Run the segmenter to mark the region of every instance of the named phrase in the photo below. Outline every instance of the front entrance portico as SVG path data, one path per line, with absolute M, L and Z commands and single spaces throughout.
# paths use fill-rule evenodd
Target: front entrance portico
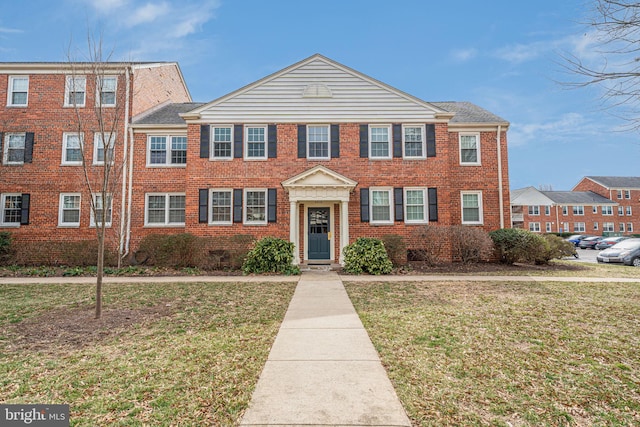
M 323 166 L 319 165 L 282 182 L 284 189 L 288 192 L 290 205 L 290 241 L 294 243 L 294 263 L 308 262 L 311 258 L 316 261 L 335 261 L 335 240 L 337 234 L 339 239 L 339 263 L 343 265 L 343 248 L 349 244 L 349 229 L 348 214 L 350 194 L 358 183 L 337 173 Z M 337 203 L 339 207 L 339 229 L 334 232 L 334 207 Z M 304 231 L 302 260 L 300 256 L 301 241 L 300 236 L 300 231 Z M 326 237 L 328 241 L 328 249 L 318 240 Z M 300 205 L 304 205 L 304 215 L 300 215 Z M 302 217 L 303 224 L 299 224 Z M 323 217 L 328 214 L 328 218 Z

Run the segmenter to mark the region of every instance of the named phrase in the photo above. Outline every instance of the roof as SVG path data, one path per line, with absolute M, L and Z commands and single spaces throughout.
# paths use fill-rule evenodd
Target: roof
M 444 110 L 456 113 L 450 123 L 503 123 L 507 125 L 508 121 L 476 105 L 466 101 L 460 102 L 453 102 L 431 102 L 431 104 Z
M 77 68 L 86 68 L 91 69 L 97 66 L 103 67 L 107 69 L 121 69 L 127 67 L 137 68 L 144 67 L 152 67 L 178 64 L 173 61 L 157 61 L 141 62 L 107 61 L 85 62 L 62 61 L 60 62 L 0 62 L 0 73 L 27 72 L 25 71 L 36 72 L 45 72 L 49 73 L 56 72 L 62 72 L 66 70 Z
M 179 115 L 200 107 L 205 103 L 191 102 L 188 103 L 171 103 L 163 105 L 158 108 L 134 118 L 132 123 L 135 125 L 186 125 L 185 120 Z
M 589 179 L 609 189 L 615 188 L 616 189 L 640 189 L 640 177 L 626 177 L 604 176 L 586 176 L 585 178 Z
M 599 205 L 603 204 L 608 205 L 616 205 L 618 204 L 607 198 L 590 191 L 542 191 L 540 192 L 553 201 L 556 205 Z

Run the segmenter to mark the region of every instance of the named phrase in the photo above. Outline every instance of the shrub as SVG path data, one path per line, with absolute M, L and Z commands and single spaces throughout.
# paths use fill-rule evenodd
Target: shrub
M 197 267 L 205 263 L 204 241 L 188 233 L 181 233 L 172 235 L 151 234 L 142 239 L 135 257 L 136 261 L 142 263 L 147 263 L 155 266 L 175 268 Z
M 11 245 L 11 233 L 7 232 L 0 232 L 0 264 L 4 264 L 3 265 L 9 261 L 11 257 L 12 246 Z
M 452 250 L 452 256 L 454 260 L 459 260 L 464 263 L 477 263 L 483 261 L 489 261 L 493 253 L 494 249 L 493 241 L 484 230 L 479 228 L 461 225 L 447 227 L 449 232 Z
M 272 237 L 266 237 L 257 241 L 252 249 L 248 252 L 242 268 L 244 274 L 281 273 L 288 275 L 295 274 L 299 274 L 300 269 L 292 264 L 294 256 L 293 257 L 294 244 L 283 239 Z
M 384 243 L 379 239 L 362 237 L 344 248 L 344 265 L 345 271 L 355 274 L 360 274 L 364 272 L 375 275 L 391 273 L 393 266 L 385 250 Z
M 449 255 L 447 249 L 449 246 L 447 227 L 428 225 L 426 226 L 417 228 L 414 232 L 411 237 L 412 242 L 411 246 L 412 248 L 410 252 L 412 261 L 421 261 L 428 265 L 432 266 L 443 260 L 448 259 Z
M 554 234 L 545 234 L 543 237 L 547 243 L 546 251 L 542 253 L 540 257 L 536 261 L 537 264 L 546 264 L 553 259 L 560 259 L 568 256 L 572 256 L 575 252 L 575 246 L 570 242 Z
M 399 235 L 391 234 L 387 235 L 383 235 L 381 239 L 383 243 L 388 256 L 392 263 L 394 267 L 402 266 L 407 264 L 407 247 L 403 237 Z
M 41 242 L 24 241 L 13 245 L 13 262 L 18 265 L 29 266 L 36 266 L 40 265 L 51 266 L 63 266 L 78 267 L 95 266 L 97 262 L 98 245 L 96 240 L 82 240 L 84 241 L 61 242 L 57 241 Z M 105 245 L 105 266 L 113 265 L 117 265 L 118 256 L 116 250 L 112 247 Z
M 540 261 L 549 250 L 547 240 L 540 235 L 523 229 L 501 229 L 490 232 L 489 234 L 494 243 L 499 258 L 503 263 L 512 264 L 517 262 L 530 263 L 539 263 Z

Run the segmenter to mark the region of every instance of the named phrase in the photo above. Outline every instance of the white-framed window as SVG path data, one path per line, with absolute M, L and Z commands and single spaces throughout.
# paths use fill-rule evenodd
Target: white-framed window
M 245 224 L 254 225 L 258 225 L 267 224 L 267 189 L 244 189 L 244 217 L 243 219 Z
M 629 190 L 624 190 L 624 198 L 627 199 L 631 199 L 631 191 Z
M 546 232 L 547 233 L 551 233 L 552 231 L 552 223 L 550 222 L 546 222 L 545 226 Z
M 5 227 L 16 227 L 20 225 L 21 220 L 22 194 L 14 194 L 8 193 L 6 194 L 2 194 L 1 200 L 2 206 L 2 210 L 0 218 L 0 226 Z
M 618 199 L 622 199 L 623 197 L 623 190 L 617 190 L 617 197 Z
M 24 163 L 26 137 L 26 133 L 6 133 L 3 149 L 3 164 L 8 165 L 14 164 L 19 165 Z
M 465 165 L 481 165 L 480 154 L 480 137 L 479 133 L 460 133 L 459 137 L 460 155 L 460 164 Z
M 84 107 L 86 102 L 86 76 L 66 76 L 65 93 L 64 107 Z
M 562 206 L 562 215 L 566 216 L 567 214 L 568 216 L 568 206 Z
M 548 216 L 551 214 L 550 206 L 548 205 L 546 205 L 545 208 L 545 215 Z
M 232 224 L 233 216 L 233 190 L 229 189 L 210 189 L 209 205 L 210 203 L 209 209 L 210 213 L 209 220 L 209 224 L 217 225 L 222 224 Z
M 613 222 L 604 222 L 603 225 L 603 232 L 613 232 L 615 228 Z
M 462 213 L 462 224 L 473 224 L 478 225 L 483 224 L 482 191 L 461 191 Z
M 593 206 L 592 211 L 594 214 L 597 214 L 598 208 L 597 210 L 597 206 Z
M 267 159 L 267 126 L 263 125 L 247 125 L 245 128 L 245 159 L 254 159 L 258 160 L 263 159 Z
M 629 222 L 628 224 L 627 222 L 627 232 L 632 233 L 634 231 L 633 228 L 633 223 Z
M 147 193 L 145 196 L 145 226 L 185 226 L 185 201 L 186 197 L 184 193 Z
M 573 206 L 573 214 L 576 215 L 580 215 L 580 216 L 584 215 L 584 206 L 578 205 L 577 206 Z
M 426 150 L 425 125 L 402 125 L 403 151 L 403 158 L 411 158 L 422 159 L 426 158 Z
M 385 187 L 380 187 L 376 188 L 370 188 L 370 224 L 393 224 L 394 219 L 393 212 L 393 188 Z
M 103 201 L 102 194 L 93 194 L 92 197 L 96 212 L 96 214 L 94 217 L 94 212 L 91 208 L 90 219 L 90 226 L 93 227 L 100 224 L 103 212 L 105 209 L 105 204 Z M 107 194 L 106 200 L 107 199 L 105 215 L 105 227 L 111 227 L 112 223 L 112 198 L 111 194 Z M 99 219 L 96 221 L 96 217 Z
M 63 133 L 62 156 L 62 165 L 82 165 L 83 158 L 82 157 L 83 133 L 71 132 Z
M 210 151 L 211 155 L 210 156 L 211 159 L 223 159 L 227 160 L 233 158 L 233 125 L 212 125 L 211 130 L 212 148 Z
M 618 215 L 620 216 L 624 216 L 624 207 L 622 206 L 618 206 Z
M 8 83 L 7 102 L 7 106 L 18 107 L 24 107 L 28 105 L 29 76 L 9 76 Z
M 330 125 L 309 125 L 307 128 L 307 158 L 311 159 L 326 160 L 330 158 Z
M 607 216 L 612 216 L 613 214 L 613 210 L 612 206 L 602 206 L 602 215 Z
M 116 107 L 117 77 L 118 76 L 100 76 L 97 78 L 96 87 L 97 92 L 96 97 L 96 103 L 98 107 Z
M 404 201 L 405 223 L 426 223 L 428 219 L 427 189 L 423 188 L 404 188 Z
M 574 225 L 573 231 L 576 232 L 585 232 L 586 228 L 585 227 L 585 223 L 583 222 L 575 222 Z
M 391 159 L 391 145 L 390 141 L 391 133 L 391 125 L 371 125 L 369 128 L 369 158 L 386 159 Z
M 621 222 L 620 224 L 619 222 L 619 232 L 623 232 L 624 234 L 625 230 L 625 223 Z
M 93 165 L 105 165 L 105 146 L 107 150 L 106 154 L 107 156 L 107 160 L 112 164 L 114 160 L 114 156 L 115 136 L 113 133 L 108 133 L 96 132 L 94 135 L 94 142 Z M 107 142 L 105 145 L 105 138 Z
M 632 207 L 630 206 L 626 206 L 626 215 L 628 216 L 632 216 Z
M 534 232 L 539 232 L 541 231 L 540 222 L 530 222 L 529 225 L 529 231 Z
M 595 231 L 599 230 L 599 224 L 598 222 L 594 222 L 593 225 L 593 230 Z
M 528 214 L 531 215 L 536 216 L 540 214 L 540 212 L 539 205 L 530 205 L 528 208 Z
M 562 225 L 562 231 L 569 231 L 569 223 L 567 222 L 563 222 Z
M 59 203 L 59 220 L 58 225 L 61 227 L 79 227 L 80 223 L 81 193 L 61 193 Z
M 150 135 L 148 137 L 147 150 L 147 166 L 176 166 L 180 167 L 186 165 L 187 149 L 187 137 L 178 135 Z

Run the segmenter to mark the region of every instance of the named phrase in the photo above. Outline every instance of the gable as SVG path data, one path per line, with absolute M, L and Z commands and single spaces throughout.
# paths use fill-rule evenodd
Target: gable
M 318 165 L 282 182 L 283 187 L 287 189 L 296 187 L 300 188 L 311 187 L 327 187 L 351 189 L 355 187 L 358 183 L 336 172 L 321 165 Z

